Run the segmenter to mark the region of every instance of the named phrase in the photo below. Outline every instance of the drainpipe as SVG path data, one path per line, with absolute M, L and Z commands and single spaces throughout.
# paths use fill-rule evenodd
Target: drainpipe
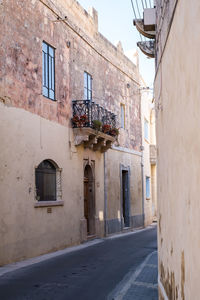
M 104 161 L 104 234 L 106 237 L 107 233 L 107 177 L 106 174 L 107 176 L 106 172 L 107 174 L 106 169 L 106 152 L 103 153 Z
M 143 223 L 143 227 L 145 223 L 144 207 L 144 155 L 143 157 L 144 146 L 141 146 L 142 153 L 141 158 L 141 169 L 142 185 L 142 207 Z

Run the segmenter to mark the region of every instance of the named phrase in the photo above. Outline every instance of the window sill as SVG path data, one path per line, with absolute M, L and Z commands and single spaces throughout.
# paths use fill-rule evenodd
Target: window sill
M 35 202 L 34 206 L 35 208 L 42 207 L 58 206 L 62 206 L 64 205 L 64 201 L 60 201 L 62 200 L 58 201 L 41 201 Z
M 150 200 L 151 198 L 150 197 L 146 197 L 146 200 Z
M 50 100 L 54 102 L 58 102 L 57 101 L 56 99 L 53 99 L 49 97 L 42 94 L 43 97 Z

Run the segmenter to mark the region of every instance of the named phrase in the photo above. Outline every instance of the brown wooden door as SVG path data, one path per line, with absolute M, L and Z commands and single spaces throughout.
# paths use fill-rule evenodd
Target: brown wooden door
M 87 233 L 89 233 L 89 193 L 88 195 L 89 189 L 89 182 L 88 178 L 84 178 L 84 215 L 87 222 Z
M 122 209 L 124 221 L 124 225 L 125 227 L 129 227 L 130 226 L 129 217 L 129 205 L 128 192 L 129 194 L 128 187 L 128 171 L 124 171 L 123 169 L 122 174 L 122 205 Z
M 94 194 L 94 180 L 92 170 L 90 166 L 91 165 L 86 165 L 84 172 L 84 215 L 87 222 L 87 234 L 90 236 L 95 234 L 95 201 Z

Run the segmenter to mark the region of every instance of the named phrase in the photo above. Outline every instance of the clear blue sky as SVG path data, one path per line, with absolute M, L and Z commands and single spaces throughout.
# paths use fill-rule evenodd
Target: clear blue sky
M 154 78 L 154 59 L 148 59 L 137 47 L 136 43 L 141 40 L 139 35 L 136 29 L 133 25 L 133 19 L 134 17 L 131 4 L 131 0 L 78 0 L 78 1 L 84 9 L 88 10 L 88 8 L 92 6 L 98 11 L 99 31 L 109 40 L 116 45 L 116 42 L 120 40 L 122 44 L 124 51 L 127 51 L 133 49 L 137 49 L 139 53 L 140 61 L 140 72 L 148 86 L 152 87 Z

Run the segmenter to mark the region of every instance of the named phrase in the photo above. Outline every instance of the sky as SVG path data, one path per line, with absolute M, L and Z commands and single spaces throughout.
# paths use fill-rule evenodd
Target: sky
M 111 42 L 116 45 L 118 41 L 121 41 L 123 48 L 124 52 L 126 52 L 133 49 L 137 49 L 139 53 L 139 58 L 140 72 L 146 83 L 149 87 L 153 88 L 154 72 L 154 59 L 149 59 L 141 52 L 137 46 L 137 42 L 141 40 L 140 36 L 133 23 L 134 16 L 131 4 L 131 0 L 77 0 L 84 9 L 88 10 L 89 7 L 94 7 L 98 12 L 98 17 L 99 31 Z

